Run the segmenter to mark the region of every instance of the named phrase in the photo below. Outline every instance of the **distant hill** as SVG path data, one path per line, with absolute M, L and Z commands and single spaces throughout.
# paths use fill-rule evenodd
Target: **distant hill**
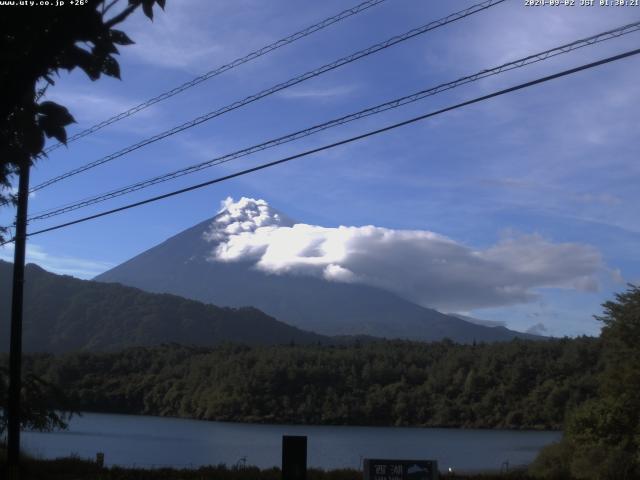
M 131 346 L 147 346 L 168 343 L 203 346 L 214 346 L 223 342 L 235 342 L 254 345 L 329 343 L 332 339 L 295 328 L 281 322 L 254 308 L 222 308 L 168 294 L 155 294 L 122 285 L 80 280 L 73 277 L 53 274 L 33 264 L 27 264 L 26 269 L 24 312 L 24 349 L 28 352 L 109 351 Z M 12 264 L 0 260 L 0 351 L 7 351 L 8 345 Z
M 418 305 L 385 290 L 361 284 L 330 281 L 307 275 L 268 274 L 256 269 L 250 261 L 220 262 L 210 259 L 217 244 L 216 239 L 231 217 L 243 228 L 251 229 L 263 224 L 286 226 L 295 224 L 287 216 L 269 207 L 258 212 L 255 205 L 248 201 L 245 211 L 222 211 L 218 215 L 184 231 L 95 278 L 102 282 L 116 282 L 154 292 L 170 293 L 212 304 L 236 307 L 251 305 L 291 325 L 325 335 L 363 335 L 424 341 L 436 341 L 448 338 L 461 343 L 505 341 L 515 338 L 540 339 L 544 337 L 512 331 L 502 326 L 481 325 Z

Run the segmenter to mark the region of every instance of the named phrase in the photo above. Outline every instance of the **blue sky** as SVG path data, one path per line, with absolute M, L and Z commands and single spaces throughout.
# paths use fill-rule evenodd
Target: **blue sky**
M 29 259 L 54 271 L 89 278 L 216 214 L 224 198 L 257 197 L 302 223 L 326 227 L 374 225 L 385 229 L 435 232 L 472 252 L 491 252 L 505 244 L 531 245 L 530 254 L 507 259 L 515 266 L 542 259 L 549 246 L 565 246 L 567 254 L 546 267 L 545 274 L 564 275 L 562 281 L 527 284 L 528 298 L 482 309 L 447 303 L 444 309 L 501 322 L 519 331 L 533 327 L 552 335 L 597 334 L 600 325 L 591 316 L 601 312 L 600 304 L 625 288 L 625 282 L 640 282 L 640 223 L 634 205 L 639 205 L 637 156 L 640 125 L 638 114 L 640 59 L 635 57 L 459 110 L 379 136 L 141 208 L 30 238 Z M 522 0 L 509 1 L 326 74 L 41 191 L 30 200 L 30 213 L 44 210 L 204 160 L 409 93 L 640 19 L 640 7 L 525 7 Z M 357 3 L 331 0 L 321 2 L 170 0 L 164 13 L 158 12 L 153 23 L 140 14 L 122 26 L 137 43 L 121 49 L 122 81 L 106 78 L 93 83 L 80 73 L 62 74 L 47 96 L 68 106 L 78 121 L 69 133 L 78 131 L 220 65 Z M 32 185 L 345 55 L 476 3 L 467 1 L 388 0 L 378 6 L 213 79 L 86 138 L 54 151 L 32 169 Z M 195 183 L 362 132 L 531 79 L 638 47 L 639 32 L 456 89 L 392 112 L 388 112 L 102 204 L 32 225 L 38 229 Z M 1 221 L 11 222 L 11 211 L 3 210 Z M 574 273 L 572 268 L 588 265 L 589 271 Z M 11 249 L 6 246 L 0 257 L 10 259 Z M 579 256 L 587 252 L 591 263 Z

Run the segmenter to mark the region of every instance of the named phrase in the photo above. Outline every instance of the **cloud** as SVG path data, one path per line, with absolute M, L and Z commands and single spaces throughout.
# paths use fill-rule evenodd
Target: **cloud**
M 396 230 L 373 226 L 342 226 L 333 228 L 297 223 L 282 223 L 282 216 L 264 201 L 243 198 L 237 202 L 227 198 L 222 212 L 213 223 L 205 238 L 213 243 L 211 260 L 220 262 L 253 261 L 256 269 L 272 274 L 290 274 L 319 276 L 329 281 L 360 283 L 382 288 L 422 305 L 449 311 L 461 311 L 529 302 L 537 298 L 539 288 L 563 288 L 589 292 L 598 289 L 597 275 L 605 269 L 599 252 L 591 246 L 574 243 L 553 243 L 538 235 L 509 235 L 490 248 L 477 250 L 434 232 L 423 230 Z
M 576 200 L 583 203 L 590 204 L 600 204 L 608 206 L 613 206 L 622 204 L 624 202 L 618 196 L 607 193 L 584 193 L 577 196 Z
M 443 63 L 453 67 L 457 65 L 484 66 L 501 63 L 593 35 L 628 23 L 628 13 L 621 9 L 613 9 L 596 5 L 592 8 L 528 9 L 518 2 L 507 2 L 498 8 L 492 9 L 491 14 L 483 18 L 477 17 L 466 24 L 466 28 L 454 36 L 446 36 L 446 43 L 429 45 L 425 55 L 428 62 L 436 68 L 442 68 Z
M 162 30 L 163 35 L 156 35 L 145 32 L 141 32 L 136 35 L 136 44 L 131 53 L 136 56 L 139 60 L 149 64 L 166 68 L 183 69 L 188 71 L 205 68 L 211 64 L 213 58 L 223 50 L 223 46 L 207 44 L 206 36 L 195 32 L 185 36 L 178 29 L 170 27 Z
M 89 279 L 115 266 L 112 263 L 82 259 L 75 257 L 50 255 L 41 246 L 34 244 L 27 244 L 26 259 L 27 263 L 34 263 L 49 271 L 59 274 L 70 275 L 80 278 Z M 8 244 L 0 249 L 0 259 L 11 262 L 13 262 L 14 249 L 12 244 Z
M 624 284 L 625 280 L 620 269 L 616 268 L 614 268 L 610 270 L 610 272 L 612 281 L 619 284 Z M 635 282 L 630 282 L 633 283 Z
M 217 240 L 224 240 L 230 235 L 235 235 L 245 232 L 250 233 L 257 228 L 272 226 L 277 226 L 292 225 L 292 223 L 286 221 L 283 216 L 271 209 L 265 200 L 256 200 L 244 197 L 236 202 L 230 197 L 229 197 L 221 202 L 221 206 L 214 227 L 205 234 L 205 238 L 210 241 Z M 219 226 L 224 226 L 224 228 L 219 228 Z
M 548 333 L 548 330 L 546 326 L 541 322 L 540 322 L 533 325 L 529 328 L 526 331 L 526 333 L 537 335 L 544 335 Z
M 500 320 L 490 320 L 480 319 L 457 313 L 452 313 L 448 314 L 451 315 L 474 324 L 491 327 L 507 327 L 507 322 Z
M 71 90 L 56 87 L 48 90 L 47 95 L 47 99 L 61 104 L 68 108 L 78 123 L 79 125 L 88 126 L 89 125 L 121 113 L 140 103 L 138 100 L 109 93 L 102 94 L 93 90 L 92 91 L 79 89 Z M 155 114 L 153 107 L 137 113 L 138 118 L 145 119 L 151 118 Z
M 11 186 L 0 186 L 0 194 L 7 196 L 13 196 L 17 197 L 18 193 L 18 187 L 14 185 L 9 185 Z M 31 199 L 36 197 L 36 192 L 32 192 L 27 196 Z
M 332 99 L 349 94 L 355 90 L 355 86 L 351 85 L 338 86 L 321 88 L 296 88 L 289 90 L 289 89 L 279 92 L 279 96 L 286 99 L 299 99 L 322 100 Z
M 135 44 L 127 48 L 126 54 L 145 64 L 163 68 L 182 70 L 194 73 L 200 73 L 215 64 L 217 59 L 230 48 L 223 43 L 219 43 L 221 39 L 217 31 L 224 30 L 224 25 L 217 22 L 213 24 L 218 7 L 213 2 L 205 1 L 190 2 L 189 8 L 178 8 L 168 6 L 166 13 L 158 11 L 154 18 L 154 25 L 150 26 L 147 18 L 141 15 L 131 18 L 129 24 L 130 37 L 134 40 Z

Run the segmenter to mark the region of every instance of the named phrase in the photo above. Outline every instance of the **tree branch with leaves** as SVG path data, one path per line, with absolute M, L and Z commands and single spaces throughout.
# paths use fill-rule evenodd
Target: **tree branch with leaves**
M 50 101 L 40 101 L 49 86 L 53 86 L 61 70 L 72 71 L 79 67 L 93 82 L 103 75 L 120 78 L 120 68 L 115 56 L 119 53 L 118 47 L 135 43 L 123 31 L 116 28 L 140 7 L 148 18 L 153 19 L 155 4 L 164 10 L 166 0 L 87 0 L 85 5 L 68 8 L 36 8 L 4 7 L 0 16 L 0 31 L 4 32 L 0 40 L 0 87 L 2 91 L 0 98 L 0 188 L 0 206 L 15 203 L 16 199 L 11 189 L 12 182 L 21 165 L 30 164 L 44 156 L 43 150 L 46 138 L 53 138 L 66 144 L 66 127 L 76 121 L 65 106 Z M 6 229 L 1 229 L 0 240 L 7 234 Z
M 28 169 L 36 160 L 46 156 L 43 151 L 46 138 L 53 138 L 66 144 L 67 137 L 66 128 L 75 121 L 68 109 L 60 104 L 42 99 L 62 70 L 70 72 L 79 67 L 93 82 L 103 75 L 120 78 L 120 68 L 115 56 L 119 53 L 118 47 L 133 44 L 132 40 L 121 30 L 115 29 L 140 7 L 151 20 L 155 4 L 164 9 L 165 0 L 87 0 L 84 4 L 66 8 L 4 6 L 0 16 L 0 81 L 0 188 L 0 207 L 16 203 L 16 195 L 12 190 L 12 179 L 21 173 L 21 197 L 25 200 L 28 188 Z M 36 429 L 66 428 L 68 415 L 52 409 L 51 398 L 60 406 L 65 396 L 52 385 L 30 374 L 22 377 L 21 387 L 12 398 L 22 398 L 19 415 L 21 426 Z M 0 370 L 0 434 L 6 427 L 9 383 L 7 370 Z M 0 227 L 0 242 L 7 234 L 7 227 Z M 26 218 L 26 201 L 21 215 Z

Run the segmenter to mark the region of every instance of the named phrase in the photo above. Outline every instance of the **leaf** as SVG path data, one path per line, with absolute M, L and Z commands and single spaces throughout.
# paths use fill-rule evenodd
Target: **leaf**
M 76 67 L 80 67 L 89 77 L 92 80 L 96 80 L 100 77 L 102 60 L 91 53 L 74 45 L 66 53 L 64 60 L 63 68 L 71 70 Z
M 118 62 L 111 56 L 107 56 L 103 62 L 102 71 L 105 74 L 109 76 L 121 79 L 120 72 L 120 68 Z
M 38 118 L 38 125 L 40 128 L 48 138 L 54 137 L 60 142 L 66 144 L 67 136 L 64 126 L 69 123 L 73 123 L 68 121 L 70 118 L 74 123 L 73 117 L 68 113 L 67 109 L 57 104 L 52 104 L 56 107 L 58 107 L 66 113 L 66 116 L 62 116 L 56 108 L 55 113 L 51 115 L 40 115 Z M 52 102 L 44 102 L 47 103 L 54 103 Z
M 65 128 L 60 126 L 54 126 L 47 132 L 47 136 L 56 138 L 58 141 L 66 145 L 67 141 L 67 136 Z
M 151 0 L 151 2 L 145 0 L 142 4 L 143 11 L 146 16 L 150 19 L 153 20 L 153 0 Z
M 95 40 L 95 45 L 92 51 L 95 55 L 101 56 L 105 56 L 108 54 L 118 54 L 119 52 L 115 46 L 113 41 L 108 38 L 99 37 L 101 38 Z
M 37 109 L 38 113 L 45 115 L 49 120 L 55 124 L 63 126 L 76 122 L 74 118 L 69 112 L 68 109 L 63 106 L 51 101 L 46 101 L 37 105 Z
M 166 2 L 166 0 L 156 0 L 156 3 L 164 10 Z
M 130 39 L 124 32 L 116 29 L 111 29 L 109 33 L 111 41 L 116 44 L 121 45 L 130 45 L 136 43 Z
M 50 117 L 46 116 L 43 116 L 38 119 L 38 123 L 40 127 L 44 132 L 46 136 L 50 138 L 54 136 L 55 130 L 61 126 L 61 125 L 57 123 Z

